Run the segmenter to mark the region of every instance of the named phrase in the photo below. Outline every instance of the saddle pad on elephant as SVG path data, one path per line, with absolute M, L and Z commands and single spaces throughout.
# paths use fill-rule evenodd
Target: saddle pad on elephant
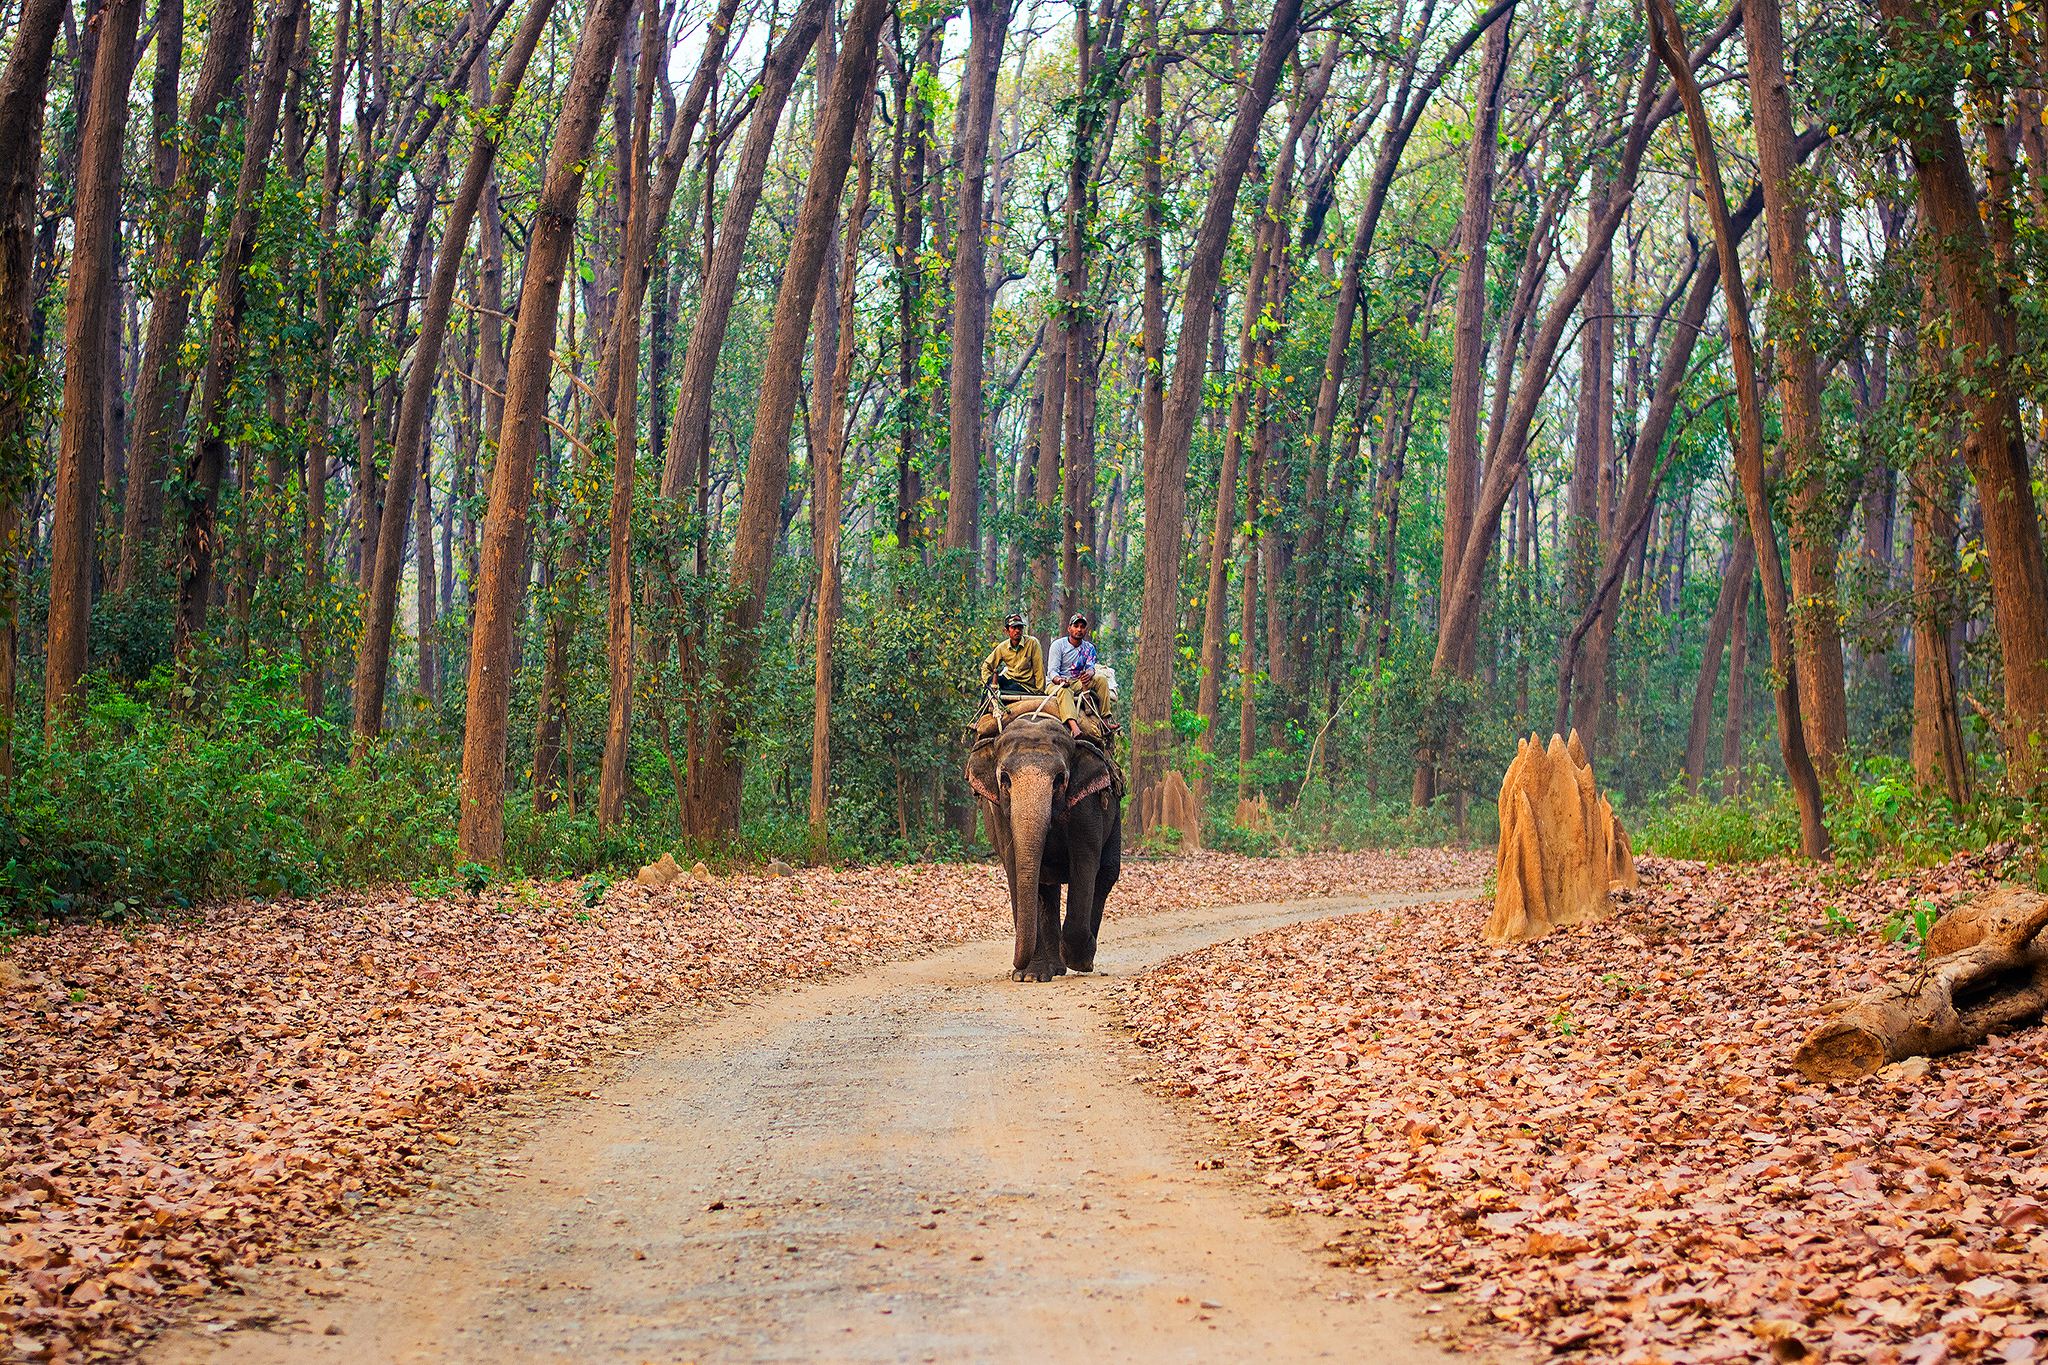
M 1094 717 L 1083 712 L 1070 689 L 1064 687 L 1051 696 L 1018 698 L 1010 702 L 1006 710 L 1005 724 L 1026 716 L 1047 716 L 1078 727 L 1079 733 L 1099 743 L 1104 738 L 1101 726 Z M 997 718 L 990 714 L 984 714 L 975 722 L 976 739 L 987 739 L 998 733 Z

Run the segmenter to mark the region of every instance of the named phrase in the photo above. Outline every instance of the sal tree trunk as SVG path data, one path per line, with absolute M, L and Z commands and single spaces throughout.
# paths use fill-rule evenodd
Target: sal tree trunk
M 498 148 L 497 131 L 509 116 L 528 64 L 553 10 L 553 0 L 536 0 L 505 58 L 491 106 L 480 122 L 462 182 L 452 202 L 442 240 L 446 245 L 435 265 L 402 397 L 365 615 L 363 637 L 354 677 L 354 749 L 358 758 L 380 735 L 407 520 L 420 465 L 447 326 L 462 262 L 461 244 L 466 242 L 479 205 L 491 177 Z
M 956 203 L 953 326 L 949 388 L 949 487 L 946 523 L 941 542 L 943 550 L 973 549 L 979 544 L 979 483 L 987 311 L 985 195 L 996 86 L 1011 9 L 1008 0 L 968 0 L 972 34 L 964 79 L 967 107 L 962 140 L 963 161 Z
M 32 366 L 32 328 L 36 198 L 41 179 L 41 141 L 51 60 L 64 8 L 63 0 L 32 0 L 18 17 L 4 74 L 0 74 L 0 778 L 12 777 L 12 740 L 16 709 L 20 556 L 14 552 L 21 519 L 21 502 L 32 473 L 32 452 L 28 444 Z
M 1491 235 L 1498 147 L 1498 127 L 1512 21 L 1504 18 L 1489 34 L 1483 49 L 1479 93 L 1480 104 L 1467 157 L 1459 232 L 1459 276 L 1454 301 L 1453 363 L 1446 436 L 1446 464 L 1439 619 L 1448 618 L 1462 554 L 1486 554 L 1492 541 L 1468 547 L 1480 457 L 1479 417 L 1485 376 L 1488 241 Z M 1418 761 L 1411 798 L 1417 808 L 1428 806 L 1436 794 L 1436 755 L 1432 735 Z M 1454 732 L 1440 736 L 1447 747 L 1456 745 Z
M 1783 567 L 1771 521 L 1762 454 L 1762 416 L 1756 383 L 1754 349 L 1749 329 L 1746 286 L 1739 268 L 1720 272 L 1736 374 L 1739 438 L 1735 456 L 1765 594 L 1774 673 L 1778 675 L 1776 694 L 1781 751 L 1800 812 L 1803 854 L 1811 858 L 1826 858 L 1829 848 L 1819 781 L 1806 747 Z M 1721 260 L 1738 260 L 1719 164 L 1702 97 L 1683 49 L 1683 36 L 1672 0 L 1647 0 L 1653 45 L 1660 60 L 1672 71 L 1683 101 L 1706 206 Z
M 220 536 L 215 522 L 229 445 L 228 404 L 242 350 L 241 330 L 248 299 L 247 274 L 255 253 L 261 212 L 260 198 L 275 137 L 296 34 L 298 0 L 286 0 L 272 14 L 266 38 L 261 83 L 245 134 L 242 166 L 214 298 L 214 313 L 203 385 L 197 452 L 185 467 L 175 655 L 187 680 L 197 676 Z
M 584 182 L 630 0 L 593 0 L 579 38 L 531 230 L 512 351 L 484 534 L 469 663 L 458 848 L 464 859 L 493 867 L 502 864 L 507 725 L 517 626 L 524 604 L 528 521 L 535 460 L 546 416 L 556 321 Z
M 614 467 L 608 526 L 608 592 L 607 647 L 609 687 L 606 737 L 601 766 L 598 817 L 601 828 L 617 824 L 624 815 L 630 742 L 633 663 L 631 606 L 631 514 L 636 484 L 640 336 L 639 319 L 647 284 L 651 239 L 649 191 L 650 125 L 655 68 L 667 57 L 660 26 L 661 7 L 652 0 L 641 0 L 644 12 L 634 105 L 634 136 L 620 295 L 611 323 L 616 342 L 607 348 L 605 360 L 616 386 L 611 405 L 614 436 Z M 600 375 L 600 401 L 605 401 L 604 374 Z
M 761 622 L 767 581 L 788 484 L 792 427 L 813 306 L 850 160 L 858 112 L 867 99 L 876 74 L 879 32 L 889 7 L 884 0 L 858 0 L 844 30 L 844 47 L 819 119 L 814 156 L 794 230 L 771 325 L 734 543 L 719 690 L 706 736 L 705 783 L 688 814 L 691 833 L 724 835 L 737 832 L 740 809 L 741 759 L 734 705 L 752 678 L 755 632 Z
M 1941 293 L 1952 317 L 1950 344 L 1963 422 L 1963 457 L 1978 486 L 1991 573 L 1994 616 L 2003 658 L 2008 769 L 2017 786 L 2028 787 L 2048 771 L 2048 582 L 2017 389 L 2007 378 L 2016 330 L 2011 305 L 1994 272 L 1966 150 L 1958 131 L 1951 99 L 1928 96 L 1911 131 L 1913 158 L 1923 210 L 1937 247 Z M 1909 0 L 1883 0 L 1879 8 L 1892 28 L 1896 48 L 1910 52 L 1932 38 L 1923 31 L 1924 11 Z
M 1789 549 L 1794 642 L 1799 660 L 1802 716 L 1809 750 L 1822 781 L 1831 781 L 1847 747 L 1847 701 L 1835 582 L 1836 510 L 1827 490 L 1822 439 L 1821 384 L 1813 347 L 1806 203 L 1795 181 L 1798 164 L 1778 0 L 1744 0 L 1743 19 L 1753 120 L 1769 238 L 1773 318 L 1769 329 L 1778 367 L 1783 460 L 1794 484 Z
M 840 266 L 836 349 L 825 421 L 816 520 L 815 549 L 819 559 L 818 596 L 814 667 L 814 709 L 809 821 L 812 863 L 821 865 L 829 856 L 831 641 L 840 606 L 840 545 L 848 394 L 857 345 L 854 303 L 859 241 L 872 189 L 872 151 L 867 142 L 873 99 L 864 100 L 857 135 L 861 146 L 856 191 L 842 230 L 843 254 Z
M 1145 792 L 1164 778 L 1170 735 L 1180 578 L 1186 547 L 1185 521 L 1189 448 L 1207 377 L 1207 338 L 1215 305 L 1217 284 L 1239 190 L 1249 167 L 1257 132 L 1271 103 L 1281 73 L 1298 42 L 1302 0 L 1275 0 L 1255 63 L 1239 95 L 1233 125 L 1216 162 L 1202 221 L 1187 263 L 1177 355 L 1171 388 L 1162 411 L 1158 441 L 1148 443 L 1143 474 L 1147 500 L 1144 576 L 1134 700 L 1134 775 L 1130 794 L 1139 809 Z
M 107 325 L 117 297 L 115 267 L 120 231 L 121 155 L 141 0 L 110 0 L 100 14 L 100 37 L 80 153 L 71 269 L 66 298 L 65 380 L 50 543 L 50 607 L 46 649 L 45 724 L 51 743 L 80 702 L 85 669 L 98 492 L 104 437 L 104 387 L 119 378 L 108 374 Z
M 705 456 L 714 377 L 736 292 L 751 222 L 763 192 L 764 178 L 783 110 L 804 61 L 823 28 L 824 0 L 804 0 L 764 67 L 744 149 L 722 210 L 711 258 L 705 266 L 698 305 L 679 381 L 666 454 L 661 491 L 664 498 L 677 499 Z
M 135 588 L 141 575 L 150 571 L 162 517 L 162 475 L 174 447 L 183 386 L 177 360 L 188 326 L 202 244 L 205 205 L 212 190 L 217 149 L 224 128 L 231 127 L 238 108 L 238 89 L 248 57 L 254 10 L 253 0 L 228 0 L 213 12 L 201 67 L 189 107 L 186 146 L 179 155 L 173 191 L 166 201 L 164 232 L 156 248 L 150 316 L 136 388 L 123 540 L 115 591 L 125 593 Z M 346 4 L 335 22 L 347 30 Z

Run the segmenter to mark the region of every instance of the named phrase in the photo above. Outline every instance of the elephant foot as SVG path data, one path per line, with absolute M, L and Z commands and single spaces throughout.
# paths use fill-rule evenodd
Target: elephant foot
M 1063 942 L 1061 946 L 1061 954 L 1064 970 L 1069 968 L 1077 973 L 1089 974 L 1094 972 L 1094 950 L 1092 946 L 1083 949 Z
M 1008 974 L 1008 980 L 1015 982 L 1032 982 L 1041 983 L 1049 981 L 1063 969 L 1049 967 L 1035 963 L 1030 967 L 1014 969 Z

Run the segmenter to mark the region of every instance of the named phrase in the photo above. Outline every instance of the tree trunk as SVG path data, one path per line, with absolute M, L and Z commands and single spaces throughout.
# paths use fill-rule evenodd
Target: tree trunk
M 809 821 L 812 864 L 823 864 L 829 855 L 830 713 L 832 693 L 831 644 L 840 608 L 840 555 L 843 475 L 847 422 L 847 401 L 857 345 L 855 302 L 859 242 L 872 189 L 873 157 L 867 134 L 873 103 L 872 95 L 862 101 L 856 136 L 859 148 L 857 190 L 843 225 L 835 356 L 826 408 L 817 511 L 818 534 L 814 547 L 819 563 Z
M 1247 281 L 1240 335 L 1238 370 L 1231 388 L 1231 400 L 1217 480 L 1217 501 L 1211 530 L 1196 711 L 1201 723 L 1196 746 L 1213 760 L 1219 716 L 1225 637 L 1227 633 L 1229 565 L 1238 522 L 1237 491 L 1244 432 L 1249 409 L 1249 391 L 1257 355 L 1257 343 L 1270 243 L 1277 222 L 1263 214 L 1258 224 L 1250 277 Z M 1195 788 L 1198 802 L 1205 806 L 1212 786 L 1208 764 L 1200 769 Z M 1243 520 L 1249 529 L 1258 509 L 1249 494 Z M 1248 617 L 1240 636 L 1249 644 L 1250 628 Z M 1243 685 L 1249 691 L 1249 672 Z
M 29 447 L 31 338 L 34 309 L 35 209 L 41 178 L 41 143 L 47 91 L 56 35 L 65 8 L 63 0 L 32 0 L 24 5 L 13 31 L 7 65 L 0 75 L 0 358 L 0 484 L 0 779 L 11 779 L 18 668 L 21 555 L 16 551 L 22 520 L 22 497 L 33 476 L 33 453 Z
M 141 0 L 108 0 L 100 14 L 100 37 L 79 159 L 71 269 L 66 299 L 65 378 L 50 546 L 50 605 L 46 649 L 45 716 L 47 739 L 52 745 L 83 701 L 82 682 L 86 667 L 97 505 L 103 450 L 103 388 L 109 381 L 105 337 L 109 313 L 116 301 L 116 256 L 119 242 L 121 155 Z
M 675 499 L 708 456 L 709 419 L 716 365 L 723 344 L 752 220 L 763 190 L 765 173 L 785 104 L 805 59 L 823 27 L 824 0 L 803 0 L 763 69 L 744 148 L 720 216 L 715 242 L 701 279 L 698 304 L 678 385 L 661 486 L 662 497 Z
M 331 271 L 341 183 L 340 114 L 347 67 L 350 11 L 349 0 L 338 0 L 325 115 L 325 149 L 319 231 L 322 249 L 314 287 L 318 357 L 312 381 L 314 395 L 305 452 L 305 508 L 302 545 L 302 613 L 299 633 L 301 706 L 309 717 L 325 718 L 326 634 L 324 620 L 329 583 L 326 556 L 326 491 L 331 404 L 333 339 Z
M 198 676 L 219 537 L 215 522 L 228 448 L 228 401 L 241 355 L 241 329 L 247 302 L 247 273 L 256 251 L 263 187 L 296 38 L 298 0 L 285 0 L 272 13 L 266 37 L 261 82 L 245 133 L 243 159 L 228 236 L 223 247 L 213 306 L 213 322 L 202 392 L 198 450 L 185 466 L 175 655 L 188 684 Z
M 986 330 L 988 315 L 984 205 L 996 87 L 1011 10 L 1008 0 L 969 0 L 971 39 L 963 80 L 966 112 L 962 136 L 962 166 L 957 198 L 953 271 L 953 326 L 949 383 L 949 481 L 947 519 L 941 547 L 949 551 L 975 548 L 979 537 L 979 484 Z
M 1475 123 L 1466 158 L 1463 205 L 1458 230 L 1460 261 L 1454 304 L 1453 359 L 1446 434 L 1440 619 L 1448 618 L 1461 558 L 1469 541 L 1480 456 L 1479 421 L 1485 376 L 1488 241 L 1492 232 L 1500 109 L 1512 24 L 1511 16 L 1491 28 L 1483 49 Z M 1427 807 L 1435 792 L 1436 755 L 1427 744 L 1420 759 L 1411 797 L 1416 808 Z M 1487 549 L 1475 544 L 1469 552 L 1483 555 Z M 1455 744 L 1455 733 L 1445 733 L 1445 744 Z
M 1244 547 L 1244 567 L 1241 580 L 1239 677 L 1240 681 L 1240 725 L 1236 799 L 1240 804 L 1250 799 L 1253 785 L 1251 779 L 1257 751 L 1256 704 L 1256 650 L 1257 632 L 1255 628 L 1260 561 L 1256 511 L 1263 494 L 1262 484 L 1263 468 L 1262 451 L 1255 447 L 1246 482 L 1247 526 Z
M 1940 1055 L 1971 1047 L 1992 1035 L 2039 1019 L 2048 1004 L 2048 945 L 2038 941 L 2048 922 L 2048 897 L 2006 889 L 1991 896 L 2007 903 L 1976 928 L 1982 935 L 1968 946 L 1924 962 L 1910 977 L 1839 1004 L 1830 1020 L 1810 1032 L 1791 1060 L 1809 1083 L 1853 1082 L 1905 1057 Z M 1939 932 L 1959 911 L 1933 926 Z
M 1163 61 L 1158 21 L 1163 0 L 1142 0 L 1144 32 L 1143 112 L 1139 135 L 1141 170 L 1141 247 L 1143 258 L 1142 326 L 1144 366 L 1141 407 L 1143 433 L 1141 467 L 1146 470 L 1154 468 L 1163 420 L 1165 347 L 1165 272 L 1162 240 L 1164 231 L 1163 142 Z M 1209 752 L 1213 753 L 1216 706 L 1212 698 L 1203 734 Z M 1220 647 L 1215 660 L 1204 660 L 1204 681 L 1221 667 Z M 1222 481 L 1217 497 L 1234 499 L 1233 476 Z
M 523 614 L 528 504 L 549 389 L 556 318 L 588 159 L 603 115 L 607 86 L 630 0 L 593 0 L 582 27 L 531 230 L 504 406 L 505 416 L 493 469 L 468 673 L 459 845 L 462 858 L 490 866 L 502 864 L 507 723 L 517 624 Z
M 219 141 L 240 113 L 239 87 L 249 54 L 254 0 L 229 0 L 212 14 L 207 44 L 187 117 L 189 143 L 178 158 L 173 192 L 166 198 L 164 231 L 156 244 L 150 317 L 136 387 L 122 547 L 116 592 L 127 593 L 151 570 L 163 511 L 163 473 L 175 448 L 183 387 L 178 365 L 196 289 L 206 205 L 212 190 Z M 342 32 L 347 30 L 347 1 L 343 0 L 335 22 Z
M 1812 339 L 1807 207 L 1796 179 L 1798 165 L 1778 0 L 1743 0 L 1750 102 L 1769 236 L 1772 291 L 1770 330 L 1778 363 L 1782 459 L 1793 483 L 1788 544 L 1795 647 L 1798 653 L 1802 716 L 1809 750 L 1821 781 L 1832 782 L 1847 747 L 1847 701 L 1835 581 L 1838 529 L 1824 464 L 1820 379 Z
M 637 476 L 637 414 L 639 390 L 640 314 L 647 284 L 652 243 L 649 162 L 654 74 L 667 57 L 660 21 L 662 7 L 653 0 L 640 0 L 644 13 L 634 112 L 634 140 L 619 301 L 612 317 L 616 343 L 607 348 L 606 361 L 617 376 L 613 402 L 614 464 L 608 531 L 608 592 L 607 651 L 610 682 L 605 746 L 601 766 L 598 817 L 601 829 L 616 825 L 624 816 L 630 752 L 634 653 L 631 613 L 632 508 Z M 605 390 L 600 374 L 600 401 Z
M 1750 601 L 1762 590 L 1755 582 L 1752 566 L 1752 582 L 1736 600 L 1731 628 L 1732 642 L 1724 720 L 1722 756 L 1722 800 L 1737 797 L 1743 784 L 1744 734 L 1746 727 L 1746 692 L 1750 635 Z
M 420 462 L 428 435 L 429 415 L 465 242 L 494 168 L 499 139 L 494 134 L 511 112 L 529 61 L 551 16 L 554 0 L 537 0 L 506 55 L 492 104 L 477 124 L 478 131 L 460 185 L 449 208 L 442 251 L 421 309 L 420 326 L 401 400 L 386 499 L 383 510 L 354 681 L 354 747 L 358 758 L 381 733 L 391 642 L 403 556 L 404 529 L 411 512 L 411 492 L 420 478 Z
M 1302 0 L 1276 0 L 1256 60 L 1239 97 L 1230 134 L 1217 157 L 1202 221 L 1187 262 L 1177 363 L 1155 443 L 1148 449 L 1143 481 L 1148 503 L 1138 661 L 1135 675 L 1132 795 L 1141 809 L 1143 795 L 1164 777 L 1170 740 L 1175 648 L 1182 561 L 1186 552 L 1185 512 L 1188 454 L 1208 370 L 1205 341 L 1215 304 L 1217 282 L 1239 190 L 1250 163 L 1253 146 L 1284 66 L 1298 42 Z
M 429 434 L 422 437 L 418 481 L 415 532 L 415 559 L 417 578 L 417 636 L 421 694 L 437 703 L 441 694 L 438 644 L 435 638 L 435 615 L 438 601 L 433 541 L 434 521 L 432 490 L 431 438 Z M 434 406 L 430 404 L 428 427 L 431 432 Z M 459 242 L 454 249 L 459 254 Z
M 1603 374 L 1601 334 L 1612 305 L 1602 306 L 1598 298 L 1604 269 L 1596 276 L 1583 309 L 1579 359 L 1580 379 L 1572 472 L 1568 486 L 1569 506 L 1565 568 L 1567 600 L 1574 611 L 1583 612 L 1592 605 L 1593 588 L 1600 578 L 1602 541 L 1600 509 L 1602 392 L 1612 393 L 1611 369 Z M 1591 695 L 1583 687 L 1570 708 L 1570 719 L 1590 753 L 1598 738 L 1592 732 Z M 1607 195 L 1599 188 L 1589 198 L 1586 229 L 1591 233 L 1607 212 Z M 1601 183 L 1597 170 L 1593 177 L 1596 187 Z
M 896 66 L 894 95 L 897 108 L 891 163 L 891 192 L 895 232 L 893 272 L 897 309 L 896 343 L 897 393 L 894 424 L 897 439 L 894 532 L 899 550 L 908 550 L 922 541 L 922 483 L 918 466 L 922 440 L 923 406 L 919 392 L 924 342 L 924 253 L 926 145 L 930 130 L 931 101 L 920 80 L 920 73 L 937 65 L 939 26 L 928 21 L 909 61 Z M 1085 0 L 1076 9 L 1085 13 Z
M 1685 782 L 1688 792 L 1697 795 L 1704 774 L 1713 713 L 1713 701 L 1724 653 L 1742 601 L 1747 596 L 1754 559 L 1754 542 L 1746 528 L 1740 531 L 1723 575 L 1715 609 L 1711 619 L 1693 699 L 1685 751 Z M 1728 695 L 1731 701 L 1739 697 L 1739 682 L 1731 669 Z
M 1913 538 L 1912 642 L 1914 707 L 1911 753 L 1917 780 L 1925 790 L 1941 790 L 1957 805 L 1969 799 L 1972 784 L 1963 741 L 1951 638 L 1956 616 L 1957 463 L 1954 455 L 1963 438 L 1944 403 L 1933 425 L 1931 446 L 1915 464 L 1910 477 Z M 1931 278 L 1924 288 L 1920 355 L 1922 375 L 1931 380 L 1943 374 L 1944 364 L 1935 284 Z
M 844 46 L 819 122 L 814 154 L 773 314 L 733 550 L 720 691 L 706 739 L 704 791 L 688 813 L 690 832 L 701 836 L 736 834 L 739 823 L 741 766 L 735 708 L 754 671 L 753 633 L 761 618 L 773 546 L 788 485 L 791 430 L 811 314 L 851 155 L 857 113 L 867 100 L 877 68 L 877 42 L 887 7 L 885 0 L 857 0 L 844 32 Z
M 1745 285 L 1740 269 L 1720 271 L 1736 373 L 1739 435 L 1737 462 L 1766 597 L 1774 672 L 1778 674 L 1777 703 L 1781 750 L 1801 816 L 1802 852 L 1809 858 L 1824 859 L 1830 850 L 1819 782 L 1806 749 L 1783 573 L 1764 482 L 1762 424 Z M 1728 208 L 1704 104 L 1683 48 L 1682 29 L 1670 0 L 1647 0 L 1654 49 L 1672 74 L 1683 99 L 1706 207 L 1712 222 L 1718 255 L 1725 261 L 1738 261 Z
M 1951 100 L 1930 93 L 1913 132 L 1912 149 L 1923 209 L 1938 247 L 1942 296 L 1953 317 L 1951 347 L 1965 409 L 1963 457 L 1978 485 L 1991 575 L 1994 615 L 2004 666 L 2008 769 L 2017 786 L 2028 787 L 2048 770 L 2048 581 L 2017 388 L 2007 377 L 2016 334 L 2010 303 L 1992 269 L 1967 153 L 1958 133 Z M 1907 0 L 1880 0 L 1898 49 L 1910 52 L 1926 39 L 1923 12 Z

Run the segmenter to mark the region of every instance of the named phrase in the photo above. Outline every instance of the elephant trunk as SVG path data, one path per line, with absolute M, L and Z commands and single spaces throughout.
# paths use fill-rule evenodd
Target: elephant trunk
M 1052 816 L 1055 785 L 1049 773 L 1027 769 L 1016 774 L 1010 783 L 1010 826 L 1014 869 L 1011 881 L 1014 926 L 1016 934 L 1014 968 L 1024 970 L 1038 953 L 1041 903 L 1039 887 L 1042 862 Z

